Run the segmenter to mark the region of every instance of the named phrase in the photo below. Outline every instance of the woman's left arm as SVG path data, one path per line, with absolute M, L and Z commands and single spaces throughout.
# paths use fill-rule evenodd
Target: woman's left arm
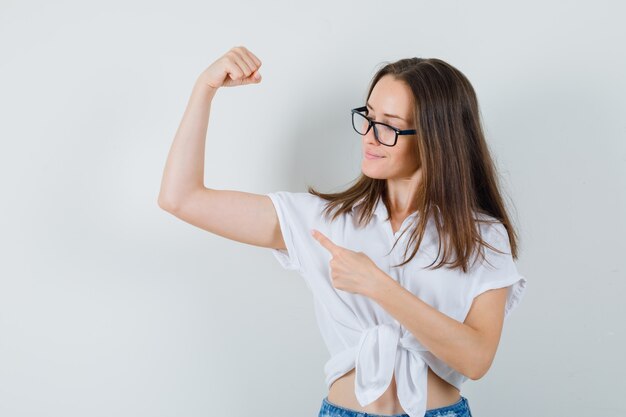
M 426 303 L 406 289 L 382 270 L 379 270 L 380 276 L 375 290 L 364 294 L 376 302 L 406 328 L 423 345 L 433 354 L 453 368 L 474 381 L 486 374 L 494 359 L 502 331 L 507 288 L 500 288 L 487 291 L 476 297 L 464 323 L 459 322 Z
M 312 235 L 332 256 L 330 262 L 332 283 L 335 288 L 363 295 L 370 298 L 376 302 L 406 328 L 423 345 L 434 355 L 459 372 L 471 379 L 476 380 L 484 376 L 490 367 L 495 355 L 500 338 L 504 320 L 504 310 L 507 293 L 506 287 L 486 291 L 475 298 L 465 321 L 462 323 L 441 312 L 407 290 L 382 270 L 366 255 L 337 245 L 322 233 L 312 229 Z

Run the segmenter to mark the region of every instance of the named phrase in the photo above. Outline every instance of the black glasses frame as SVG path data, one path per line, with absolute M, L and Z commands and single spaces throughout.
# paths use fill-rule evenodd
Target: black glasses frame
M 388 127 L 395 131 L 396 135 L 393 144 L 389 145 L 381 142 L 378 137 L 378 132 L 375 126 L 374 129 L 374 134 L 376 141 L 382 145 L 392 147 L 396 145 L 397 141 L 399 135 L 410 135 L 417 134 L 417 131 L 415 129 L 403 130 L 400 129 L 385 123 L 379 122 L 374 121 L 362 113 L 361 116 L 365 117 L 369 122 L 368 128 L 364 134 L 362 134 L 358 131 L 354 125 L 354 113 L 358 112 L 359 113 L 367 111 L 367 106 L 351 109 L 352 126 L 354 130 L 359 134 L 363 136 L 367 134 L 371 128 L 375 125 L 383 125 Z

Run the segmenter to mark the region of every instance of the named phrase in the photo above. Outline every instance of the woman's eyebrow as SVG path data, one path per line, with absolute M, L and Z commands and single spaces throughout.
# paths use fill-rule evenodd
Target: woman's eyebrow
M 402 120 L 406 122 L 406 120 L 396 115 L 391 114 L 383 113 L 383 115 L 389 117 L 394 118 L 398 118 L 396 119 Z M 374 110 L 372 106 L 367 102 L 366 105 L 369 108 L 373 110 Z

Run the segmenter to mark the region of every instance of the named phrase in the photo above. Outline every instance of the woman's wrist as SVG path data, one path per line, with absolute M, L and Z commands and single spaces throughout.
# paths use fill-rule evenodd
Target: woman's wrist
M 196 90 L 203 94 L 207 94 L 213 97 L 216 93 L 219 88 L 217 88 L 213 87 L 201 78 L 198 78 L 195 83 L 194 88 L 194 90 Z

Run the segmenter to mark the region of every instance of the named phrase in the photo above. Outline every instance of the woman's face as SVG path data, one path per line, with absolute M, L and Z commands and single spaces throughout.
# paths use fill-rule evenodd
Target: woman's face
M 380 144 L 375 138 L 373 127 L 362 137 L 363 149 L 362 170 L 363 174 L 371 178 L 384 179 L 406 178 L 412 176 L 419 167 L 419 161 L 417 150 L 416 135 L 399 135 L 395 146 L 391 147 Z M 368 117 L 374 121 L 386 123 L 401 130 L 414 129 L 413 114 L 414 99 L 411 91 L 405 83 L 395 79 L 390 75 L 385 75 L 375 85 L 366 104 L 368 104 Z M 367 153 L 379 156 L 381 158 L 369 159 Z M 397 117 L 385 116 L 384 114 L 399 116 Z

